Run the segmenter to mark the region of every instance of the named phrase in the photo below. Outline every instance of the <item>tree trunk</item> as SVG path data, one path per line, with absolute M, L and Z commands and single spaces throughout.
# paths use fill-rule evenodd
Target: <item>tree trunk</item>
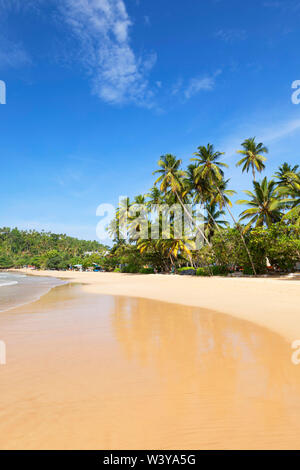
M 225 240 L 223 236 L 222 232 L 220 228 L 216 222 L 214 218 L 211 214 L 207 207 L 206 206 L 206 210 L 208 214 L 212 220 L 221 237 L 223 242 L 225 243 Z
M 229 206 L 225 200 L 225 199 L 219 188 L 217 188 L 220 195 L 221 195 L 223 202 L 227 209 L 230 215 L 238 229 L 240 233 L 241 238 L 244 245 L 250 262 L 253 270 L 254 275 L 257 275 L 253 261 L 252 257 L 248 248 L 244 237 L 242 232 L 239 228 L 237 222 L 230 209 L 229 210 Z
M 178 199 L 178 200 L 184 211 L 187 215 L 190 220 L 195 227 L 198 234 L 200 234 L 210 247 L 212 247 L 211 243 L 209 241 L 206 237 L 202 230 L 198 227 L 196 225 L 191 215 L 181 200 L 176 190 L 175 193 L 175 194 Z

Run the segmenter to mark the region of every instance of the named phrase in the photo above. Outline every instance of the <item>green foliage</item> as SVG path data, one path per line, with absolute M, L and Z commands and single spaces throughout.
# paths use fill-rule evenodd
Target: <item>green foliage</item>
M 249 230 L 245 235 L 247 244 L 249 248 L 257 273 L 262 274 L 268 272 L 267 259 L 273 268 L 285 272 L 292 270 L 297 262 L 300 261 L 300 227 L 281 223 L 273 224 L 268 228 L 264 227 Z M 221 238 L 217 233 L 213 238 L 213 250 L 216 263 L 225 269 L 230 270 L 240 267 L 245 274 L 253 274 L 253 270 L 246 253 L 241 242 L 237 229 L 230 228 L 224 231 Z M 216 265 L 212 270 L 219 269 Z
M 149 267 L 147 268 L 141 268 L 139 271 L 139 273 L 144 274 L 154 274 L 154 269 Z
M 178 269 L 178 273 L 180 274 L 195 275 L 196 273 L 196 272 L 195 268 L 191 267 L 183 267 Z
M 67 269 L 69 265 L 82 264 L 86 259 L 85 252 L 98 252 L 91 256 L 91 263 L 95 259 L 100 260 L 108 248 L 104 246 L 96 241 L 87 241 L 81 240 L 62 234 L 56 234 L 48 232 L 26 231 L 21 231 L 16 228 L 12 229 L 5 227 L 0 229 L 0 251 L 1 255 L 9 259 L 5 263 L 3 260 L 3 265 L 11 267 L 21 267 L 25 265 L 33 265 L 38 268 L 57 269 Z
M 215 265 L 211 267 L 211 269 L 212 275 L 217 276 L 227 276 L 229 274 L 229 270 L 227 266 L 225 266 Z
M 9 257 L 5 255 L 1 255 L 3 256 L 0 256 L 0 269 L 7 269 L 12 268 L 14 264 L 12 258 Z
M 213 145 L 200 146 L 186 169 L 182 168 L 182 161 L 171 154 L 162 155 L 158 161 L 157 178 L 149 194 L 136 196 L 132 201 L 127 197 L 121 202 L 107 231 L 115 234 L 114 246 L 110 249 L 95 241 L 85 241 L 59 234 L 4 228 L 0 229 L 0 268 L 17 267 L 28 265 L 50 269 L 66 269 L 71 265 L 81 265 L 85 270 L 99 266 L 109 272 L 146 273 L 158 272 L 188 274 L 224 276 L 237 269 L 247 274 L 262 274 L 271 271 L 289 272 L 300 259 L 300 178 L 299 167 L 283 163 L 271 180 L 255 181 L 255 175 L 264 171 L 267 149 L 263 143 L 256 143 L 255 138 L 245 139 L 239 152 L 243 158 L 238 163 L 243 172 L 253 170 L 253 191 L 244 191 L 249 198 L 236 202 L 248 206 L 241 213 L 238 223 L 231 211 L 232 203 L 230 199 L 235 192 L 228 188 L 229 179 L 225 179 L 224 169 L 229 166 L 223 161 L 223 153 L 215 149 Z M 135 210 L 128 214 L 128 209 L 134 209 L 133 204 L 144 204 L 153 210 L 157 230 L 149 231 L 153 217 Z M 194 218 L 199 202 L 206 210 L 202 222 Z M 125 242 L 117 231 L 124 223 L 130 239 Z M 202 249 L 195 249 L 195 232 L 198 239 L 206 240 Z M 184 210 L 184 214 L 166 210 L 175 204 Z M 175 230 L 178 221 L 186 230 L 182 237 Z M 225 218 L 226 212 L 230 215 L 233 222 L 232 228 Z M 161 211 L 157 210 L 157 204 L 162 204 L 166 207 Z M 162 222 L 162 216 L 167 213 L 167 224 Z M 188 264 L 197 268 L 179 268 Z M 138 219 L 132 216 L 132 212 L 137 214 Z
M 201 267 L 197 269 L 196 274 L 198 276 L 210 276 L 211 274 L 210 270 L 208 269 L 210 268 L 205 267 Z
M 121 272 L 124 273 L 139 273 L 140 269 L 138 265 L 130 264 L 121 268 Z

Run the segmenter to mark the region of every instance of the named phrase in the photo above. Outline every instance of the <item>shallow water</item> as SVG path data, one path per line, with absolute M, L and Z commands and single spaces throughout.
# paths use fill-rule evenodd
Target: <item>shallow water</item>
M 1 271 L 0 274 L 0 313 L 5 310 L 30 302 L 37 299 L 48 292 L 51 288 L 67 283 L 54 278 L 46 277 L 34 277 L 16 273 Z
M 290 345 L 273 333 L 249 323 L 224 315 L 189 307 L 185 307 L 148 300 L 87 294 L 78 286 L 69 285 L 56 288 L 36 302 L 0 315 L 0 338 L 7 344 L 7 364 L 0 367 L 0 449 L 141 449 L 300 448 L 300 366 L 292 365 Z

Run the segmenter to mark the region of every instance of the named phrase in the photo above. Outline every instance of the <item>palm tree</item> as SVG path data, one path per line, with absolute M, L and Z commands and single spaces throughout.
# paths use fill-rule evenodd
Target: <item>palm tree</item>
M 186 188 L 184 186 L 184 182 L 185 172 L 180 169 L 181 161 L 171 154 L 167 154 L 162 156 L 158 162 L 160 168 L 152 173 L 161 175 L 157 179 L 154 184 L 160 183 L 160 188 L 161 192 L 166 193 L 168 189 L 175 195 L 178 201 L 182 207 L 185 213 L 193 225 L 195 226 L 195 223 L 193 218 L 183 201 L 183 199 L 187 194 Z M 196 230 L 204 240 L 210 245 L 210 243 L 203 232 L 197 225 Z
M 179 253 L 187 255 L 191 264 L 192 267 L 193 265 L 190 247 L 188 246 L 192 247 L 194 245 L 192 241 L 185 238 L 184 239 L 180 239 L 170 238 L 172 239 L 162 240 L 161 244 L 162 244 L 165 255 L 170 259 L 172 265 L 174 265 L 174 260 L 177 259 Z
M 276 192 L 276 184 L 274 180 L 268 181 L 265 176 L 261 183 L 253 181 L 254 193 L 250 191 L 243 191 L 252 198 L 249 200 L 238 200 L 236 204 L 245 204 L 251 207 L 241 213 L 240 220 L 251 219 L 247 225 L 245 231 L 249 230 L 249 229 L 254 222 L 256 227 L 261 227 L 265 225 L 268 227 L 274 223 L 281 221 L 282 215 L 281 208 L 285 206 L 285 201 L 279 199 Z
M 128 230 L 129 236 L 131 240 L 136 240 L 140 238 L 148 238 L 150 223 L 148 219 L 148 215 L 146 211 L 146 196 L 142 195 L 135 196 L 133 204 L 128 208 L 133 210 L 128 216 Z M 143 206 L 141 211 L 139 206 Z M 135 214 L 133 216 L 132 212 Z
M 221 231 L 221 227 L 214 218 L 215 214 L 218 218 L 222 211 L 217 213 L 215 207 L 216 202 L 219 203 L 220 201 L 219 193 L 215 191 L 213 186 L 210 183 L 207 177 L 203 178 L 198 175 L 197 174 L 198 165 L 194 163 L 188 166 L 186 173 L 187 176 L 185 180 L 186 185 L 187 189 L 190 193 L 194 192 L 194 202 L 203 204 L 208 215 L 206 219 L 213 223 L 224 241 L 223 235 Z M 230 205 L 231 203 L 227 195 L 235 193 L 232 191 L 230 191 L 225 189 L 223 193 L 226 200 Z M 223 181 L 218 185 L 220 186 L 228 183 Z M 223 199 L 221 199 L 220 209 L 223 207 Z M 209 239 L 212 237 L 208 237 Z
M 224 180 L 224 179 L 219 182 L 218 182 L 211 188 L 210 199 L 210 204 L 218 204 L 220 209 L 222 210 L 226 205 L 230 207 L 232 207 L 232 203 L 229 197 L 229 196 L 233 196 L 236 192 L 236 191 L 228 189 L 227 187 L 230 180 Z
M 287 172 L 284 176 L 286 183 L 282 183 L 277 189 L 277 194 L 280 196 L 286 196 L 289 198 L 282 200 L 287 204 L 285 205 L 291 209 L 287 213 L 282 219 L 290 219 L 294 220 L 297 225 L 300 225 L 300 173 L 292 172 Z M 297 169 L 298 165 L 292 169 Z
M 264 162 L 268 159 L 261 154 L 268 153 L 268 149 L 264 145 L 263 143 L 256 144 L 254 136 L 253 138 L 249 138 L 245 140 L 242 144 L 243 150 L 238 150 L 237 153 L 245 156 L 238 162 L 236 166 L 240 166 L 243 165 L 242 172 L 246 171 L 249 172 L 249 169 L 252 168 L 253 178 L 255 182 L 255 170 L 257 170 L 260 174 L 265 168 Z
M 205 229 L 205 233 L 208 239 L 211 239 L 214 234 L 216 227 L 220 234 L 222 234 L 222 229 L 227 226 L 229 225 L 227 221 L 222 218 L 223 219 L 219 218 L 225 216 L 225 211 L 217 209 L 217 205 L 213 203 L 214 204 L 208 205 L 207 206 L 207 215 L 204 219 Z
M 158 205 L 163 204 L 164 200 L 164 198 L 162 192 L 155 186 L 153 186 L 150 190 L 150 192 L 146 195 L 148 199 L 148 203 L 147 203 L 149 206 L 151 208 Z
M 224 175 L 223 168 L 229 166 L 224 163 L 219 161 L 221 156 L 225 154 L 218 151 L 215 151 L 213 145 L 209 144 L 208 143 L 207 147 L 203 146 L 198 147 L 198 152 L 194 154 L 197 157 L 190 160 L 197 161 L 199 166 L 196 171 L 198 176 L 204 178 L 206 177 L 213 187 L 218 193 L 229 213 L 235 225 L 239 228 L 237 222 L 230 209 L 230 204 L 227 203 L 223 193 L 220 187 L 223 180 Z M 241 230 L 239 230 L 241 238 L 243 243 L 252 267 L 254 275 L 256 272 L 252 257 L 248 248 L 243 234 Z
M 146 203 L 146 196 L 144 195 L 138 195 L 136 196 L 135 196 L 134 200 L 134 204 L 136 204 L 145 205 Z
M 287 186 L 291 181 L 291 176 L 289 175 L 296 175 L 298 171 L 299 167 L 299 165 L 292 166 L 286 162 L 285 162 L 277 169 L 279 170 L 275 172 L 274 176 L 277 180 L 276 183 L 280 186 Z
M 185 184 L 187 191 L 191 193 L 194 192 L 194 199 L 195 203 L 205 204 L 210 194 L 211 190 L 211 186 L 207 178 L 201 178 L 198 174 L 197 170 L 198 168 L 197 164 L 193 163 L 188 166 L 186 173 Z
M 219 161 L 221 156 L 225 154 L 218 151 L 214 151 L 214 146 L 208 143 L 207 147 L 203 146 L 198 146 L 198 152 L 194 153 L 196 158 L 192 158 L 191 161 L 197 161 L 197 167 L 195 172 L 197 177 L 206 178 L 211 184 L 215 184 L 216 181 L 220 181 L 224 178 L 224 173 L 222 169 L 224 167 L 228 168 L 228 165 L 224 163 Z

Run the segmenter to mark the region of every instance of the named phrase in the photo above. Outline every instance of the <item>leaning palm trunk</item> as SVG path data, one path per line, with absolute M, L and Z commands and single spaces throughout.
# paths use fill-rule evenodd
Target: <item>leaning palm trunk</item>
M 243 234 L 241 230 L 240 230 L 236 220 L 231 211 L 222 193 L 218 187 L 217 188 L 217 189 L 223 201 L 223 202 L 227 209 L 230 215 L 238 229 L 243 243 L 245 247 L 247 254 L 253 270 L 254 275 L 258 274 L 256 272 L 256 271 L 252 257 L 248 248 Z
M 176 190 L 175 193 L 175 194 L 178 199 L 179 202 L 189 219 L 195 227 L 198 234 L 200 234 L 210 247 L 212 247 L 211 243 L 209 241 L 202 230 L 198 227 L 196 225 L 193 219 L 193 218 L 189 212 L 186 208 L 178 194 Z
M 219 226 L 214 218 L 206 206 L 206 210 L 208 214 L 211 218 L 214 224 L 220 235 L 223 242 L 225 243 L 225 239 L 224 238 L 221 230 Z

